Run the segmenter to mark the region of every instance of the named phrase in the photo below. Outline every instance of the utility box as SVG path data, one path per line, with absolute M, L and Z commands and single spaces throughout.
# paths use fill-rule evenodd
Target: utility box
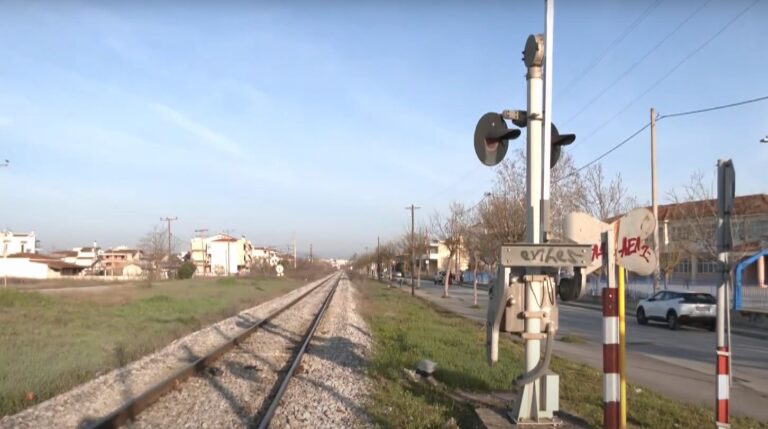
M 549 419 L 553 418 L 555 412 L 559 411 L 559 375 L 555 374 L 549 371 L 540 378 L 540 382 L 542 394 L 541 397 L 543 414 L 541 417 L 549 418 Z

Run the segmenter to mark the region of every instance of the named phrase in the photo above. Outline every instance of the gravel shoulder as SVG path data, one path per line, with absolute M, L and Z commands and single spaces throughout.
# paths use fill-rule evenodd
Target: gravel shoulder
M 291 381 L 272 420 L 271 427 L 288 429 L 301 427 L 326 428 L 352 427 L 359 428 L 372 426 L 364 410 L 371 388 L 371 382 L 365 372 L 371 348 L 371 332 L 358 310 L 358 291 L 348 279 L 343 278 L 340 282 L 335 295 L 294 377 Z
M 210 351 L 287 302 L 326 279 L 327 277 L 294 290 L 280 297 L 247 310 L 173 342 L 161 350 L 81 385 L 67 392 L 14 415 L 4 417 L 0 421 L 0 429 L 9 428 L 78 428 L 111 412 L 128 399 L 145 390 L 189 362 L 191 356 L 200 356 Z

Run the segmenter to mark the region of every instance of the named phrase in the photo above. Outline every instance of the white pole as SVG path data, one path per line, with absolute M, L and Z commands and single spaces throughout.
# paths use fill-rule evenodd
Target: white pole
M 541 243 L 541 233 L 540 200 L 542 193 L 542 161 L 541 157 L 542 119 L 542 70 L 540 61 L 535 61 L 528 69 L 527 80 L 528 98 L 527 115 L 528 119 L 527 146 L 527 185 L 526 200 L 528 208 L 527 212 L 526 239 L 528 243 Z M 532 371 L 539 362 L 541 348 L 540 339 L 525 339 L 525 362 L 526 372 Z M 525 299 L 526 305 L 526 311 L 537 312 L 541 310 L 538 303 L 542 301 L 541 291 L 536 287 L 530 285 L 526 289 Z M 541 319 L 531 317 L 525 319 L 525 332 L 531 334 L 541 334 Z
M 551 234 L 551 214 L 549 205 L 550 195 L 550 187 L 551 175 L 550 171 L 551 149 L 552 94 L 553 58 L 554 0 L 545 0 L 545 7 L 546 11 L 545 18 L 544 61 L 543 65 L 544 81 L 544 86 L 543 91 L 544 101 L 542 131 L 543 132 L 542 151 L 542 192 L 541 196 L 542 202 L 542 214 L 541 223 L 543 227 L 544 240 L 548 241 L 546 234 Z

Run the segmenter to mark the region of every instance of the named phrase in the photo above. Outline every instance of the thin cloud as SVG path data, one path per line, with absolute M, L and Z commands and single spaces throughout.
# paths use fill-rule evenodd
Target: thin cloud
M 204 142 L 211 147 L 234 155 L 240 154 L 242 150 L 239 144 L 225 136 L 189 118 L 180 112 L 168 106 L 161 104 L 152 104 L 153 110 L 159 114 L 162 119 L 192 134 Z

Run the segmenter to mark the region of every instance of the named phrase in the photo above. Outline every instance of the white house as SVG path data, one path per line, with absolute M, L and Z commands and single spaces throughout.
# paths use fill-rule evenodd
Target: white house
M 5 231 L 0 231 L 0 250 L 2 250 L 2 255 L 9 255 L 19 253 L 37 253 L 36 244 L 36 237 L 34 232 L 24 233 L 15 233 L 7 230 Z
M 276 250 L 265 247 L 254 247 L 251 253 L 252 259 L 254 263 L 266 264 L 272 267 L 276 266 L 279 262 L 280 258 Z
M 12 278 L 37 279 L 44 279 L 57 278 L 65 276 L 77 276 L 83 269 L 83 267 L 68 263 L 54 257 L 46 255 L 31 253 L 17 253 L 0 259 L 0 276 L 6 276 Z

